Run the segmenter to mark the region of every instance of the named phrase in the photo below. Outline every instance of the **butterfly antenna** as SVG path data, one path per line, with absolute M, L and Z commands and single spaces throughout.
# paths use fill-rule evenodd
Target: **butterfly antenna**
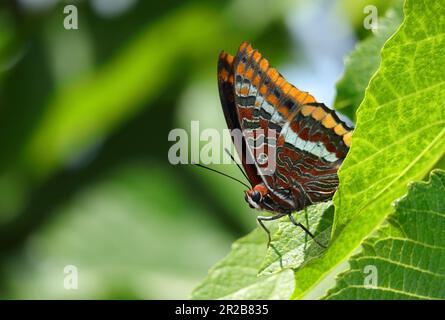
M 250 181 L 246 174 L 239 164 L 240 163 L 237 163 L 233 156 L 227 148 L 225 148 L 225 151 L 230 157 L 237 166 L 238 167 L 240 171 L 246 179 L 246 180 L 250 182 Z
M 194 165 L 200 167 L 214 172 L 229 178 L 240 183 L 249 189 L 251 188 L 250 186 L 240 180 L 237 179 L 229 175 L 217 170 L 213 169 L 209 167 L 203 166 L 204 165 L 194 163 Z

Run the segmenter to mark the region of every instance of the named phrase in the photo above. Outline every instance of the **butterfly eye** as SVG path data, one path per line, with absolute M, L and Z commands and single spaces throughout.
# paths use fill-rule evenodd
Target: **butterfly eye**
M 259 203 L 260 202 L 262 197 L 260 192 L 257 191 L 253 191 L 253 193 L 251 195 L 252 202 L 253 200 L 255 203 Z

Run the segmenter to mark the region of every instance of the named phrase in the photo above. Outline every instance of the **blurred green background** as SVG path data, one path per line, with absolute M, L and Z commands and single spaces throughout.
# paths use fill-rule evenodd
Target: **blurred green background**
M 225 128 L 216 82 L 216 62 L 220 49 L 235 53 L 242 40 L 249 40 L 292 83 L 331 106 L 335 95 L 335 82 L 342 74 L 344 56 L 351 51 L 356 41 L 372 33 L 362 27 L 365 4 L 377 5 L 382 16 L 389 1 L 326 0 L 300 1 L 244 0 L 220 1 L 180 1 L 102 0 L 78 1 L 30 0 L 8 1 L 0 3 L 0 299 L 32 298 L 67 298 L 106 299 L 117 298 L 168 299 L 185 298 L 206 274 L 208 269 L 228 252 L 232 241 L 250 231 L 255 225 L 255 213 L 244 202 L 243 187 L 227 179 L 192 166 L 171 166 L 166 155 L 171 144 L 166 138 L 172 128 L 190 129 L 190 120 L 200 120 L 200 128 Z M 64 30 L 65 4 L 75 4 L 78 9 L 78 30 Z M 75 265 L 78 271 L 78 290 L 66 290 L 63 285 L 65 265 Z M 238 177 L 236 166 L 220 165 L 216 168 Z

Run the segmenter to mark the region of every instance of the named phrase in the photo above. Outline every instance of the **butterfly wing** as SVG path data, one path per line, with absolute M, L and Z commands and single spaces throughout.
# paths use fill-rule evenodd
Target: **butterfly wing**
M 300 197 L 299 205 L 300 209 L 308 204 L 330 200 L 338 187 L 338 180 L 337 171 L 349 149 L 352 130 L 338 118 L 335 112 L 321 103 L 312 102 L 302 105 L 292 119 L 283 126 L 277 145 L 277 174 L 284 183 L 295 186 L 292 190 L 294 197 Z
M 220 99 L 223 111 L 228 128 L 232 131 L 237 130 L 241 133 L 241 128 L 235 104 L 234 91 L 234 76 L 233 67 L 234 57 L 224 51 L 220 53 L 218 61 L 218 83 Z M 242 135 L 240 141 L 235 141 L 235 136 L 231 135 L 238 154 L 242 162 L 242 164 L 252 186 L 253 186 L 261 182 L 262 180 L 258 174 L 253 159 L 249 158 L 249 154 L 247 152 L 246 141 Z
M 240 47 L 233 63 L 233 101 L 231 118 L 235 117 L 233 110 L 236 110 L 237 123 L 243 132 L 247 132 L 246 142 L 249 159 L 254 159 L 258 176 L 269 190 L 271 198 L 264 203 L 266 210 L 275 211 L 299 210 L 310 204 L 330 199 L 338 186 L 337 170 L 349 148 L 351 131 L 338 117 L 334 111 L 319 103 L 309 93 L 300 91 L 289 83 L 255 50 L 245 41 Z M 257 148 L 263 149 L 266 145 L 268 161 L 260 163 Z M 273 168 L 273 172 L 268 172 L 265 168 Z

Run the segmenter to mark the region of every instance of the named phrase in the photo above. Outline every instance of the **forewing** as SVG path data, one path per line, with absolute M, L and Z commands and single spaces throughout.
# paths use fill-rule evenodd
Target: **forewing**
M 239 121 L 235 104 L 234 91 L 234 78 L 233 67 L 234 57 L 224 51 L 220 53 L 218 61 L 218 83 L 220 99 L 223 111 L 228 128 L 234 133 L 234 130 L 242 130 Z M 261 178 L 258 176 L 256 167 L 253 160 L 248 160 L 249 155 L 246 152 L 246 143 L 244 137 L 239 141 L 235 140 L 235 135 L 231 135 L 238 154 L 242 162 L 242 164 L 252 186 L 253 186 L 261 182 Z

